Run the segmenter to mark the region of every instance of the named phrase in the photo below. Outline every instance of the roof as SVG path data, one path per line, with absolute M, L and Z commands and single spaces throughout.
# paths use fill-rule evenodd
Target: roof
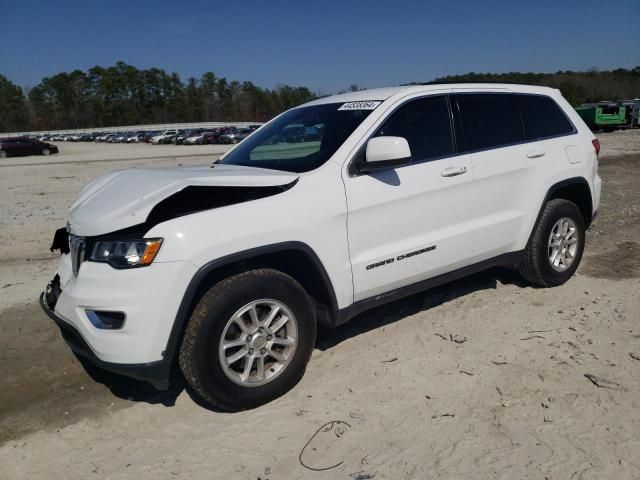
M 363 90 L 352 92 L 348 92 L 321 98 L 308 103 L 305 105 L 312 105 L 330 103 L 334 103 L 358 101 L 380 101 L 385 100 L 393 95 L 407 90 L 412 87 L 404 86 L 392 87 Z
M 8 137 L 0 138 L 0 142 L 5 142 L 3 143 L 11 142 L 15 142 L 15 141 L 28 139 L 28 137 L 24 136 L 16 136 L 12 137 Z
M 558 90 L 548 87 L 518 84 L 496 83 L 435 83 L 431 84 L 399 86 L 356 91 L 339 94 L 321 98 L 303 105 L 308 106 L 332 103 L 336 103 L 360 101 L 384 101 L 398 94 L 411 95 L 409 94 L 443 90 L 450 91 L 453 89 L 494 90 L 503 90 L 526 93 L 544 93 L 548 95 Z

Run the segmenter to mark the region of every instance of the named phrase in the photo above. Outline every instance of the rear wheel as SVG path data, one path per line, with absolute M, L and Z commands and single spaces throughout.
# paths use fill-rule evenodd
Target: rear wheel
M 0 158 L 6 158 L 7 156 L 7 152 L 3 150 L 0 150 Z
M 557 286 L 566 282 L 577 270 L 583 254 L 585 239 L 585 229 L 583 215 L 575 204 L 565 199 L 554 199 L 547 203 L 533 233 L 530 241 L 526 248 L 524 257 L 519 267 L 520 272 L 524 278 L 534 284 L 545 287 Z
M 239 410 L 259 406 L 281 396 L 297 384 L 304 372 L 315 342 L 316 326 L 315 310 L 311 300 L 300 284 L 284 273 L 270 269 L 259 269 L 232 276 L 213 286 L 198 302 L 188 323 L 179 356 L 179 363 L 186 380 L 202 398 L 211 404 L 227 410 Z

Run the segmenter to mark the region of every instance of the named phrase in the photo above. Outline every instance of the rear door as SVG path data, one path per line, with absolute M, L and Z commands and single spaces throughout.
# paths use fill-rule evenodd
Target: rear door
M 552 159 L 544 142 L 526 142 L 523 121 L 514 95 L 505 91 L 490 91 L 474 92 L 458 91 L 456 98 L 461 117 L 465 151 L 470 152 L 474 173 L 473 208 L 476 225 L 473 240 L 473 263 L 523 248 L 522 239 L 527 238 L 533 208 L 538 213 L 539 201 L 535 187 L 544 183 L 541 178 L 553 169 L 549 165 Z M 538 207 L 531 206 L 538 202 Z
M 12 154 L 16 156 L 25 156 L 30 154 L 30 143 L 27 139 L 19 138 L 14 141 L 12 145 L 13 152 Z
M 26 142 L 25 149 L 27 155 L 29 155 L 40 154 L 43 148 L 42 144 L 37 140 L 33 139 L 31 139 L 24 141 Z
M 399 136 L 407 139 L 413 158 L 409 165 L 377 173 L 363 174 L 345 172 L 344 177 L 348 208 L 347 224 L 350 256 L 353 274 L 355 301 L 361 300 L 441 274 L 467 265 L 472 250 L 470 230 L 473 222 L 472 201 L 472 167 L 469 155 L 458 155 L 456 151 L 448 95 L 432 95 L 408 100 L 387 117 L 373 132 L 373 136 Z M 363 147 L 358 155 L 365 153 Z

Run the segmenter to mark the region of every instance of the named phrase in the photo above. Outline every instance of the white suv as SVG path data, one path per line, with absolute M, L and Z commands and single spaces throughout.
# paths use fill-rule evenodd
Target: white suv
M 361 91 L 316 100 L 283 113 L 245 139 L 213 165 L 196 168 L 133 169 L 104 175 L 86 187 L 70 210 L 68 227 L 57 231 L 52 247 L 62 251 L 58 272 L 40 300 L 45 311 L 57 322 L 72 349 L 106 369 L 149 381 L 158 388 L 166 388 L 178 366 L 187 380 L 206 401 L 225 409 L 247 409 L 272 400 L 292 388 L 302 376 L 313 349 L 317 325 L 336 326 L 367 309 L 492 266 L 516 267 L 529 282 L 547 288 L 565 283 L 577 269 L 584 249 L 585 231 L 596 214 L 602 184 L 597 172 L 599 142 L 556 89 L 518 85 L 442 84 Z

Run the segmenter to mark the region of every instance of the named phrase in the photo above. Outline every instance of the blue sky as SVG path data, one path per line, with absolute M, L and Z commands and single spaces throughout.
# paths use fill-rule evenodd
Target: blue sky
M 354 83 L 367 88 L 428 80 L 439 76 L 472 71 L 481 72 L 582 70 L 594 67 L 602 69 L 640 66 L 640 0 L 470 1 L 433 2 L 404 0 L 244 1 L 150 1 L 0 0 L 0 73 L 22 86 L 35 86 L 43 76 L 98 65 L 107 66 L 121 60 L 141 68 L 157 67 L 180 74 L 184 79 L 209 71 L 232 80 L 250 80 L 261 86 L 270 88 L 280 83 L 304 85 L 323 93 L 335 92 Z

